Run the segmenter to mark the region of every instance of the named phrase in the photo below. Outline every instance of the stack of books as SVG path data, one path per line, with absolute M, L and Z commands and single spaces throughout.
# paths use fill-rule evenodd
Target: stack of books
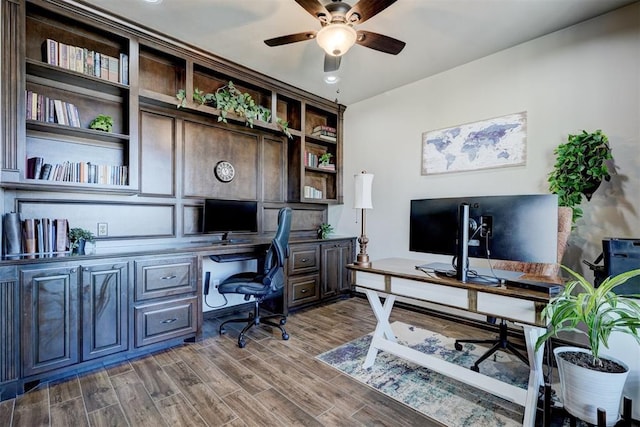
M 308 199 L 322 199 L 323 197 L 323 192 L 311 186 L 306 185 L 305 187 L 304 185 L 304 197 Z
M 69 45 L 47 38 L 43 44 L 43 61 L 50 65 L 57 66 L 69 70 L 110 81 L 123 84 L 128 86 L 128 54 L 121 53 L 118 58 L 103 54 L 86 48 Z
M 314 137 L 332 142 L 336 142 L 337 138 L 336 128 L 329 126 L 324 125 L 320 125 L 314 127 L 311 134 Z
M 127 166 L 121 165 L 103 165 L 93 164 L 89 162 L 71 162 L 67 161 L 53 165 L 49 163 L 44 163 L 44 157 L 32 157 L 27 160 L 26 178 L 51 181 L 57 181 L 96 184 L 115 185 L 126 185 L 128 177 L 128 170 Z
M 32 91 L 25 91 L 26 113 L 26 119 L 59 124 L 80 128 L 81 124 L 78 109 L 74 104 L 45 96 Z

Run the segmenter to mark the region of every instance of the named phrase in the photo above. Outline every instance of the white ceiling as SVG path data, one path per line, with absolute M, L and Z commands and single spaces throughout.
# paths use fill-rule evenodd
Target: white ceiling
M 638 0 L 400 0 L 356 28 L 388 35 L 406 42 L 404 50 L 396 57 L 357 45 L 344 55 L 339 72 L 340 82 L 332 86 L 324 83 L 323 52 L 314 40 L 270 48 L 262 40 L 284 35 L 320 29 L 320 23 L 293 0 L 164 0 L 157 5 L 140 0 L 84 0 L 84 2 L 185 42 L 289 84 L 331 100 L 347 105 L 427 77 L 632 3 Z M 346 0 L 353 6 L 357 0 Z M 324 5 L 330 0 L 320 0 Z

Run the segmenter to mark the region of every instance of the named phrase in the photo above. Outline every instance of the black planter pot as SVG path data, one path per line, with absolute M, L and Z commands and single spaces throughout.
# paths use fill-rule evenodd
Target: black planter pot
M 80 255 L 84 255 L 85 253 L 85 249 L 86 241 L 85 239 L 81 239 L 77 241 L 77 246 L 73 248 L 72 254 L 73 253 Z

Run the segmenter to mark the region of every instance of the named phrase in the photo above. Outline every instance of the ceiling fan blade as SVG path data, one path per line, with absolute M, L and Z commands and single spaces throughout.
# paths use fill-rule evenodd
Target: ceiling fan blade
M 398 0 L 360 0 L 347 12 L 346 16 L 347 22 L 351 22 L 355 24 L 360 24 L 374 16 L 382 11 L 397 1 Z M 357 14 L 359 18 L 354 21 L 352 18 L 356 18 L 353 14 Z
M 331 72 L 336 71 L 339 69 L 341 60 L 341 56 L 334 56 L 325 54 L 324 61 L 324 72 Z
M 296 2 L 315 18 L 323 20 L 321 18 L 324 14 L 324 21 L 326 22 L 330 21 L 331 14 L 319 0 L 295 0 Z
M 388 36 L 366 31 L 357 31 L 357 36 L 356 43 L 363 46 L 386 53 L 396 55 L 402 51 L 406 43 Z
M 283 36 L 278 37 L 266 40 L 264 40 L 264 43 L 271 47 L 283 45 L 298 42 L 314 39 L 316 35 L 316 31 L 310 31 L 308 32 L 300 33 Z

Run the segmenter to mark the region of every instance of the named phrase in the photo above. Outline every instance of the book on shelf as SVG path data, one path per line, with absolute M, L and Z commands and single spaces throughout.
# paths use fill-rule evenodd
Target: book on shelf
M 337 165 L 329 163 L 331 164 L 318 164 L 317 168 L 322 169 L 333 171 L 337 170 L 336 169 L 336 166 Z
M 69 124 L 66 121 L 66 110 L 64 106 L 63 105 L 63 101 L 56 99 L 54 100 L 55 116 L 56 122 L 59 124 L 65 125 Z
M 102 70 L 101 60 L 102 56 L 99 52 L 94 52 L 94 74 L 93 74 L 95 77 L 102 78 L 101 74 Z
M 325 125 L 320 125 L 313 127 L 312 132 L 316 132 L 321 131 L 330 132 L 335 134 L 336 132 L 336 128 L 334 127 L 329 126 Z
M 52 167 L 52 165 L 48 163 L 45 163 L 42 167 L 41 173 L 39 177 L 39 179 L 46 180 L 48 180 L 51 173 Z
M 109 59 L 108 55 L 100 54 L 100 75 L 99 77 L 105 80 L 108 80 L 109 74 Z
M 58 53 L 59 51 L 58 65 L 62 68 L 68 69 L 69 67 L 68 46 L 68 45 L 59 42 L 59 46 Z
M 58 42 L 52 39 L 46 39 L 43 45 L 43 54 L 45 62 L 50 65 L 58 66 L 59 55 L 58 50 Z
M 68 236 L 69 228 L 67 219 L 54 219 L 55 227 L 55 251 L 59 252 L 63 252 L 69 250 L 69 243 Z
M 43 167 L 44 159 L 43 157 L 32 157 L 27 159 L 27 163 L 26 178 L 29 179 L 37 179 L 40 175 L 42 167 Z
M 124 85 L 128 85 L 129 84 L 128 73 L 129 75 L 129 70 L 128 55 L 121 52 L 119 60 L 120 59 L 119 63 L 120 63 L 119 81 Z
M 84 66 L 84 74 L 91 76 L 95 76 L 94 61 L 94 51 L 88 49 L 84 49 L 84 59 L 85 57 Z
M 22 224 L 23 240 L 23 244 L 24 252 L 29 254 L 36 253 L 36 227 L 34 219 L 25 219 Z
M 108 59 L 108 77 L 107 79 L 112 82 L 118 83 L 120 80 L 120 70 L 119 59 L 114 57 L 109 56 Z
M 334 133 L 334 135 L 330 135 L 317 132 L 315 132 L 310 135 L 316 138 L 332 142 L 336 142 L 337 141 L 337 137 Z

